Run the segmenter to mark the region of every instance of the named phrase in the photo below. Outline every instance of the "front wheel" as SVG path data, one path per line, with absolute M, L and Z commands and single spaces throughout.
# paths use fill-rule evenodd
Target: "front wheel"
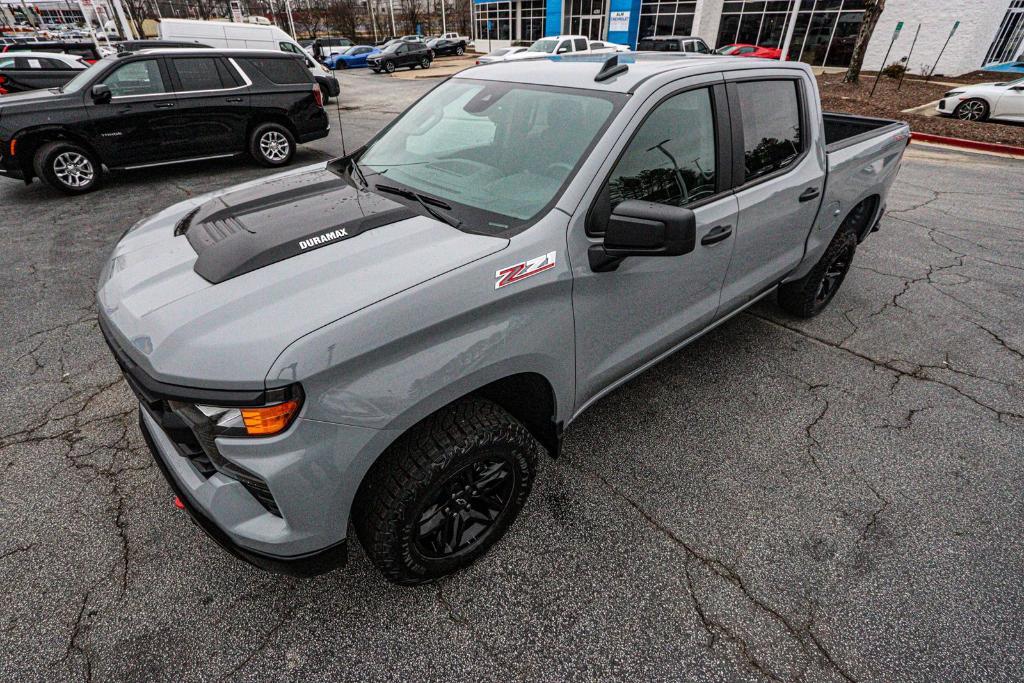
M 391 74 L 395 72 L 396 68 L 394 61 L 389 61 L 384 64 L 384 69 L 387 73 Z
M 983 121 L 987 119 L 989 114 L 989 109 L 988 105 L 984 100 L 978 99 L 969 99 L 960 103 L 954 110 L 954 116 L 962 120 L 975 121 Z
M 353 521 L 360 540 L 371 560 L 389 580 L 405 586 L 435 581 L 474 562 L 505 534 L 529 496 L 535 474 L 536 458 L 540 445 L 521 423 L 492 401 L 470 398 L 446 407 L 407 432 L 374 464 L 360 488 L 353 507 Z
M 843 282 L 850 268 L 857 247 L 857 237 L 854 230 L 842 226 L 818 262 L 806 276 L 798 280 L 780 285 L 778 292 L 778 304 L 787 312 L 802 318 L 812 318 L 823 310 L 833 298 Z
M 69 142 L 58 141 L 45 144 L 36 152 L 34 159 L 34 168 L 36 175 L 53 188 L 68 194 L 83 194 L 98 188 L 102 175 L 102 168 L 99 160 L 92 153 L 80 146 Z
M 286 127 L 276 123 L 265 123 L 256 127 L 251 134 L 249 149 L 251 156 L 262 165 L 270 167 L 277 167 L 287 165 L 292 159 L 296 146 L 294 137 Z

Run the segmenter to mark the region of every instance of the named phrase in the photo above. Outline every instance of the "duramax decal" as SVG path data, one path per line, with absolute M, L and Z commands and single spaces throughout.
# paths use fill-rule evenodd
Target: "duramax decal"
M 497 271 L 495 289 L 510 285 L 552 268 L 556 266 L 556 252 L 552 251 L 546 254 L 505 268 Z
M 302 250 L 348 236 L 347 230 L 345 229 L 331 231 L 299 242 L 298 246 Z

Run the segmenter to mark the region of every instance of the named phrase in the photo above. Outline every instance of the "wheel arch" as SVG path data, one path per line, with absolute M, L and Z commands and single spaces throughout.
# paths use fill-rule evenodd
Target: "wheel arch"
M 85 137 L 61 127 L 52 126 L 32 129 L 17 133 L 13 137 L 17 142 L 17 155 L 18 161 L 27 182 L 35 176 L 34 159 L 39 148 L 50 142 L 66 141 L 81 146 L 103 163 L 103 157 L 99 152 Z

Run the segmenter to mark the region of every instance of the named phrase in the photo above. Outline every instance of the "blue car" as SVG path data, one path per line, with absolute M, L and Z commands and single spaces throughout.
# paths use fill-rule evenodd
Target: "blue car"
M 378 48 L 367 45 L 355 45 L 338 54 L 330 56 L 324 60 L 324 65 L 331 69 L 340 69 L 366 67 L 368 57 L 378 54 L 381 52 Z

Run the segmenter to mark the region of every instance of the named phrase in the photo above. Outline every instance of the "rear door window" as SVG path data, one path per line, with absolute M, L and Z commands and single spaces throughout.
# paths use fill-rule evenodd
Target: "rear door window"
M 180 92 L 186 92 L 216 90 L 225 88 L 217 68 L 217 58 L 197 57 L 175 58 L 171 61 L 180 83 Z
M 744 153 L 745 181 L 750 181 L 790 165 L 798 158 L 803 148 L 803 135 L 798 92 L 799 82 L 792 80 L 767 80 L 736 83 L 741 112 Z
M 281 85 L 286 84 L 295 84 L 312 83 L 312 78 L 308 71 L 300 61 L 293 58 L 264 58 L 247 58 L 238 60 L 247 72 L 260 74 L 273 83 Z
M 119 67 L 112 73 L 104 78 L 102 82 L 110 88 L 113 97 L 124 97 L 165 93 L 169 90 L 162 77 L 157 59 L 146 59 L 125 64 Z
M 574 46 L 576 51 L 586 51 L 588 48 L 586 39 L 579 38 L 574 40 Z

